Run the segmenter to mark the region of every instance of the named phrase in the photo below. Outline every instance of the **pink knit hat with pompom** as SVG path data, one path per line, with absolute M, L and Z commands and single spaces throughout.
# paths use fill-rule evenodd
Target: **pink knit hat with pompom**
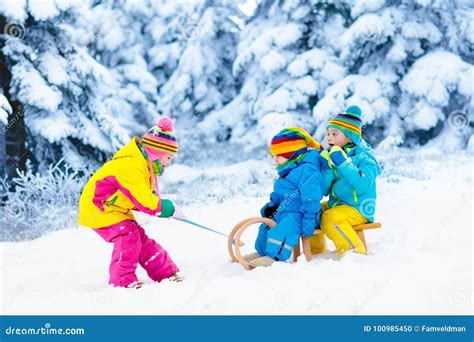
M 146 151 L 148 155 L 149 160 L 152 161 L 156 160 L 168 154 L 173 155 L 178 152 L 178 144 L 175 136 L 173 133 L 174 126 L 173 122 L 171 118 L 165 116 L 159 119 L 155 126 L 154 126 L 143 136 L 142 140 L 142 144 Z

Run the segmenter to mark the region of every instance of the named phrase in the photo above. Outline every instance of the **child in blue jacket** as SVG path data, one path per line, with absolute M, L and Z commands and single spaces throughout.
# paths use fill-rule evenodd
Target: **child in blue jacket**
M 329 201 L 323 204 L 323 212 L 321 220 L 321 229 L 328 238 L 332 240 L 341 255 L 348 250 L 353 250 L 357 253 L 367 254 L 365 247 L 352 226 L 369 222 L 373 222 L 375 209 L 376 195 L 376 178 L 380 173 L 380 169 L 370 145 L 361 136 L 362 121 L 360 108 L 356 106 L 350 106 L 346 111 L 336 116 L 328 122 L 327 137 L 328 149 L 320 153 L 323 170 L 325 195 L 329 195 Z M 316 237 L 312 237 L 310 242 L 313 254 L 317 244 Z
M 320 202 L 323 196 L 323 179 L 319 154 L 322 149 L 321 145 L 302 128 L 288 128 L 281 131 L 272 139 L 270 148 L 279 177 L 274 184 L 274 190 L 270 196 L 270 200 L 261 210 L 262 216 L 273 219 L 278 224 L 271 229 L 263 223 L 259 229 L 259 233 L 255 245 L 257 252 L 245 257 L 253 267 L 268 266 L 275 261 L 284 261 L 290 258 L 293 249 L 297 244 L 301 235 L 310 236 L 314 233 L 314 229 L 319 226 L 321 211 Z

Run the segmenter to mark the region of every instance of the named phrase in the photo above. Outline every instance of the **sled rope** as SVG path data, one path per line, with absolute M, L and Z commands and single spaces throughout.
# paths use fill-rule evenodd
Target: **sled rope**
M 230 237 L 228 235 L 212 229 L 208 227 L 204 226 L 194 222 L 187 219 L 173 218 L 176 220 L 184 222 L 189 224 L 212 232 L 226 237 Z M 241 248 L 244 244 L 241 240 L 240 245 Z M 233 245 L 235 245 L 235 239 L 233 239 L 232 242 Z

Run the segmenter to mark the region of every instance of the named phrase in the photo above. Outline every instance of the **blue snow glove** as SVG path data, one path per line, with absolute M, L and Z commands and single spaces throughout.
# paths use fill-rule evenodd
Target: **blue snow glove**
M 278 206 L 273 202 L 271 201 L 268 203 L 263 207 L 262 208 L 260 212 L 262 217 L 271 218 L 274 216 L 278 208 Z
M 333 146 L 335 147 L 332 147 L 329 153 L 331 160 L 332 161 L 334 165 L 338 166 L 344 163 L 348 158 L 347 154 L 346 154 L 342 148 L 338 146 Z
M 323 170 L 327 170 L 334 167 L 331 161 L 329 152 L 328 150 L 324 150 L 319 154 L 320 160 Z

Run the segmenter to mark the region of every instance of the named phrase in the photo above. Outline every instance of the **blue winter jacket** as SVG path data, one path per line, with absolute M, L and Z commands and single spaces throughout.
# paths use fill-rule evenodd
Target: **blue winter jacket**
M 369 144 L 362 139 L 359 143 L 352 148 L 345 146 L 344 150 L 349 158 L 342 164 L 325 172 L 324 181 L 325 194 L 329 193 L 329 200 L 328 204 L 330 208 L 334 207 L 338 205 L 346 204 L 355 208 L 370 222 L 374 221 L 375 206 L 376 198 L 376 178 L 380 173 L 380 167 Z
M 320 221 L 321 209 L 320 202 L 323 196 L 323 176 L 321 172 L 321 166 L 318 151 L 313 150 L 307 153 L 304 158 L 298 161 L 286 168 L 280 173 L 280 177 L 274 182 L 274 190 L 270 196 L 270 202 L 265 205 L 261 211 L 263 217 L 266 207 L 278 207 L 278 210 L 274 218 L 277 223 L 286 215 L 293 213 L 302 218 L 301 225 L 301 231 L 303 235 L 310 236 L 314 233 L 314 229 L 319 226 Z

